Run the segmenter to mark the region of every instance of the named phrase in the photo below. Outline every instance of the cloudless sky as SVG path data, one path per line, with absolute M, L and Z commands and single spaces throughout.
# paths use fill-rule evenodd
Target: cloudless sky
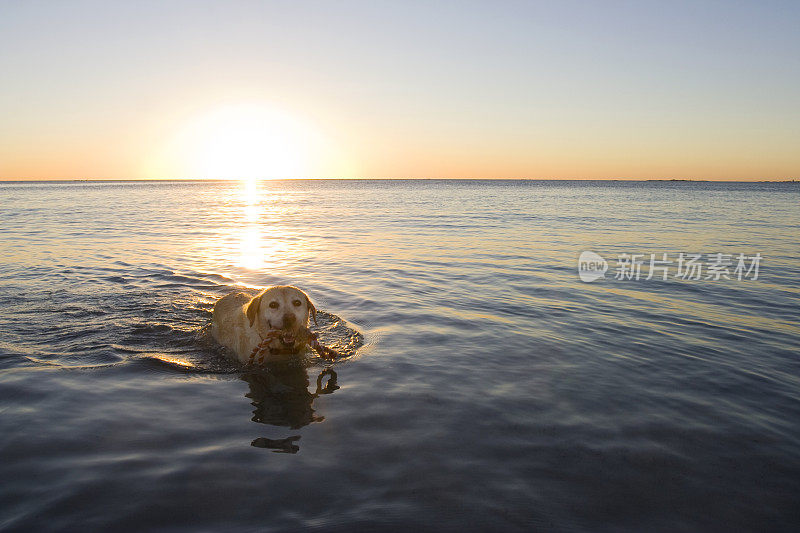
M 765 179 L 800 178 L 800 1 L 621 1 L 495 2 L 329 1 L 325 2 L 83 1 L 64 2 L 0 0 L 0 179 L 118 178 L 122 179 L 214 177 L 191 175 L 186 155 L 167 154 L 175 134 L 203 113 L 237 102 L 257 102 L 296 118 L 325 140 L 325 151 L 306 153 L 308 177 L 622 178 Z

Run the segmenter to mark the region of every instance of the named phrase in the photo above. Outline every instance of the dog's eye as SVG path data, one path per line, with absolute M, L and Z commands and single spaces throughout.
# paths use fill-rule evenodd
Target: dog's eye
M 276 301 L 271 301 L 269 305 L 270 308 L 275 309 L 279 307 L 279 303 Z
M 299 307 L 301 305 L 301 301 L 296 299 L 292 302 L 294 306 Z

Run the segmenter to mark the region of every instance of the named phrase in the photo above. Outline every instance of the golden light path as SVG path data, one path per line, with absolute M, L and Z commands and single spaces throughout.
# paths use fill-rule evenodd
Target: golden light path
M 204 209 L 214 210 L 208 229 L 210 233 L 200 236 L 195 240 L 192 255 L 199 270 L 210 271 L 243 281 L 259 273 L 277 271 L 284 265 L 288 254 L 293 257 L 302 252 L 303 248 L 292 246 L 291 233 L 287 231 L 283 223 L 286 199 L 279 188 L 270 187 L 266 181 L 250 180 L 229 181 L 218 183 L 204 189 L 204 197 L 199 200 Z
M 227 233 L 236 243 L 236 249 L 230 249 L 228 255 L 235 266 L 250 271 L 279 271 L 289 259 L 305 255 L 303 247 L 297 245 L 297 235 L 285 228 L 283 221 L 286 213 L 287 193 L 276 190 L 264 181 L 247 179 L 239 181 L 231 191 L 234 201 L 230 203 L 232 210 L 232 222 Z
M 244 225 L 241 232 L 239 266 L 251 270 L 258 270 L 264 267 L 266 251 L 262 240 L 260 222 L 260 199 L 257 180 L 251 179 L 242 180 L 241 192 L 242 196 Z

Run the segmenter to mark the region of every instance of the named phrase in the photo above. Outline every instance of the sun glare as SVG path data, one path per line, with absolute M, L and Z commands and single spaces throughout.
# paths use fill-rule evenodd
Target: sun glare
M 261 103 L 242 103 L 223 106 L 198 116 L 188 122 L 178 133 L 168 149 L 172 158 L 183 177 L 207 179 L 235 179 L 248 180 L 308 177 L 311 166 L 311 158 L 320 151 L 318 135 L 310 126 L 282 111 Z

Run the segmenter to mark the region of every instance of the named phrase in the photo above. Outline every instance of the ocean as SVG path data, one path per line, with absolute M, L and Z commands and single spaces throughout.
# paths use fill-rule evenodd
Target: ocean
M 377 180 L 278 181 L 0 182 L 0 531 L 797 531 L 800 523 L 800 188 L 797 183 Z M 304 289 L 321 311 L 320 335 L 344 354 L 331 364 L 310 354 L 289 364 L 244 369 L 230 362 L 208 333 L 214 301 L 233 291 L 288 283 Z

